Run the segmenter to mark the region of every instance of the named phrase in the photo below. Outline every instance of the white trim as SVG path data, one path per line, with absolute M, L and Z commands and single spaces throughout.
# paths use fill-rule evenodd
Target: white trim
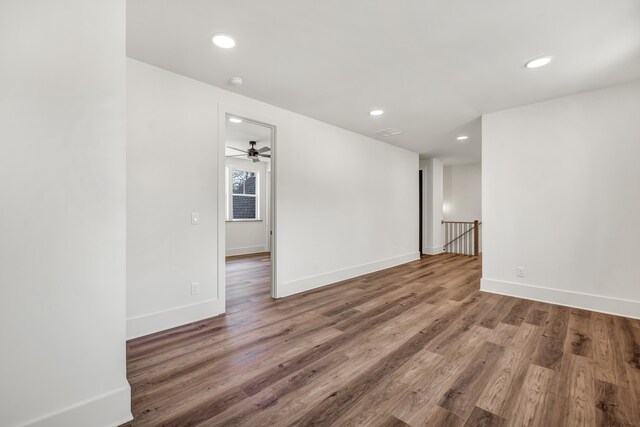
M 640 301 L 614 298 L 600 295 L 588 294 L 524 284 L 515 283 L 491 279 L 482 278 L 481 283 L 480 290 L 486 292 L 516 297 L 571 307 L 638 319 L 640 319 Z
M 224 312 L 224 301 L 215 298 L 195 303 L 181 306 L 140 316 L 127 319 L 127 338 L 128 340 L 193 322 L 216 316 Z
M 217 288 L 216 290 L 217 300 L 221 302 L 221 314 L 226 311 L 225 303 L 226 297 L 226 222 L 229 213 L 227 209 L 228 204 L 229 175 L 230 171 L 226 165 L 226 158 L 225 154 L 226 146 L 226 126 L 227 122 L 226 117 L 227 111 L 219 102 L 217 106 L 218 124 L 217 128 L 218 132 L 216 142 L 218 149 L 218 194 L 216 195 L 218 216 L 217 233 L 217 255 L 216 259 L 217 275 Z
M 277 167 L 278 158 L 277 154 L 278 142 L 278 127 L 274 124 L 271 128 L 271 152 L 269 178 L 270 176 L 268 195 L 269 193 L 269 203 L 268 201 L 270 230 L 267 230 L 268 241 L 267 245 L 271 254 L 271 294 L 272 298 L 276 298 L 278 293 L 278 263 L 277 252 L 278 248 L 277 231 L 277 192 L 278 188 L 277 181 Z M 276 124 L 276 121 L 271 122 Z
M 441 246 L 437 246 L 439 247 L 424 247 L 423 250 L 423 254 L 428 255 L 437 255 L 443 253 L 443 247 Z
M 87 400 L 75 404 L 25 423 L 18 425 L 22 427 L 80 426 L 102 426 L 115 427 L 132 420 L 133 417 L 130 411 L 131 393 L 130 387 L 127 382 L 127 385 L 123 387 Z
M 267 249 L 265 245 L 260 246 L 243 247 L 235 248 L 230 248 L 226 250 L 226 256 L 246 255 L 247 254 L 267 252 Z
M 395 266 L 420 259 L 420 252 L 412 252 L 406 254 L 376 261 L 326 273 L 314 276 L 311 276 L 289 282 L 281 283 L 278 288 L 279 293 L 277 297 L 281 298 L 341 281 Z

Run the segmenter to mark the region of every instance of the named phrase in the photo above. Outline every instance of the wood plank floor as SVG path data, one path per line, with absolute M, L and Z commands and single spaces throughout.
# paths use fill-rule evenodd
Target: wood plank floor
M 133 426 L 363 426 L 640 426 L 640 321 L 531 301 L 479 292 L 480 259 L 445 253 L 280 300 L 270 299 L 270 267 L 267 255 L 228 260 L 228 314 L 128 342 L 128 378 L 132 388 Z

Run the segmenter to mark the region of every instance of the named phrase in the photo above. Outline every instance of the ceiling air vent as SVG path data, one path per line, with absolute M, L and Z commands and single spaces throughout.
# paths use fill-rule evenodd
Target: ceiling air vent
M 376 132 L 375 134 L 379 136 L 386 137 L 397 135 L 402 133 L 403 132 L 399 129 L 395 128 L 389 128 Z

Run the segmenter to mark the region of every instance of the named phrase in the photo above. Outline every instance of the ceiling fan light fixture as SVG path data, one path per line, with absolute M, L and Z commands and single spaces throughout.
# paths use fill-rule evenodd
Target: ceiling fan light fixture
M 245 150 L 232 146 L 227 145 L 226 148 L 228 149 L 238 151 L 244 154 L 226 155 L 226 157 L 245 157 L 255 163 L 260 161 L 260 157 L 271 158 L 271 154 L 264 154 L 267 152 L 271 151 L 271 148 L 266 146 L 256 149 L 257 141 L 249 141 L 249 149 Z M 231 119 L 232 117 L 228 118 Z

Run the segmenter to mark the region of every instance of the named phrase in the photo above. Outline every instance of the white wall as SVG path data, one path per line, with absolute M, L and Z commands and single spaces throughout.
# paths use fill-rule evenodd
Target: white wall
M 628 84 L 562 98 L 483 116 L 482 170 L 484 245 L 482 289 L 640 318 L 640 270 L 638 266 L 638 242 L 640 238 L 640 169 L 637 164 L 640 157 L 640 81 Z M 525 277 L 516 277 L 516 266 L 525 267 Z
M 278 296 L 282 297 L 357 275 L 416 259 L 418 255 L 417 154 L 136 61 L 127 59 L 128 112 L 127 222 L 128 336 L 137 336 L 223 312 L 224 289 L 219 286 L 216 261 L 219 257 L 217 240 L 225 231 L 215 229 L 218 222 L 217 200 L 219 169 L 217 141 L 224 138 L 224 127 L 218 124 L 225 111 L 248 117 L 277 126 L 277 140 L 274 148 L 277 208 L 276 274 Z M 189 295 L 190 282 L 201 282 L 201 295 Z M 190 226 L 191 211 L 201 212 L 201 225 Z M 309 157 L 309 146 L 321 147 L 320 154 Z
M 138 336 L 222 312 L 225 300 L 218 298 L 216 265 L 218 256 L 217 247 L 218 226 L 217 219 L 218 152 L 216 137 L 217 104 L 198 82 L 186 79 L 174 79 L 170 75 L 127 58 L 127 333 L 128 337 Z M 200 212 L 200 225 L 191 225 L 191 212 Z M 190 287 L 193 282 L 200 283 L 200 294 L 191 296 Z
M 444 221 L 468 221 L 481 220 L 482 216 L 481 181 L 481 163 L 475 163 L 473 164 L 450 165 L 444 166 L 443 179 L 443 187 Z
M 258 181 L 259 221 L 226 221 L 225 232 L 226 256 L 239 255 L 268 251 L 267 232 L 269 226 L 268 221 L 267 209 L 268 203 L 267 183 L 270 177 L 267 173 L 267 162 L 259 162 L 255 163 L 249 160 L 237 159 L 226 159 L 225 163 L 229 169 L 237 169 L 250 171 L 254 171 L 258 173 Z
M 125 371 L 125 1 L 41 0 L 37 1 L 3 0 L 0 4 L 0 118 L 0 201 L 0 412 L 0 425 L 64 426 L 77 427 L 117 425 L 130 419 L 130 393 Z
M 429 255 L 435 255 L 442 252 L 443 244 L 442 222 L 443 218 L 443 163 L 441 159 L 425 159 L 420 161 L 420 167 L 423 171 L 423 248 L 422 253 Z

